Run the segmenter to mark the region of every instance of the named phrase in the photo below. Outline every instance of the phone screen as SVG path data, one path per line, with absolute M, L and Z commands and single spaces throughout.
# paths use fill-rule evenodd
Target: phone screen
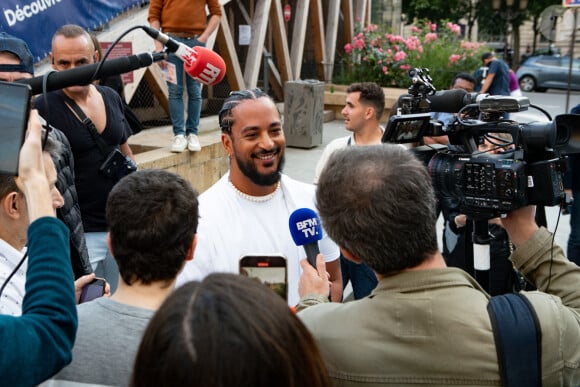
M 253 278 L 267 286 L 284 299 L 287 300 L 287 263 L 286 258 L 282 255 L 250 255 L 240 258 L 240 274 Z
M 0 173 L 4 173 L 17 175 L 18 169 L 19 152 L 24 140 L 27 125 L 30 106 L 30 86 L 25 84 L 4 82 L 0 80 Z
M 90 283 L 84 286 L 82 290 L 79 303 L 87 302 L 103 296 L 105 289 L 105 280 L 100 278 L 96 278 Z

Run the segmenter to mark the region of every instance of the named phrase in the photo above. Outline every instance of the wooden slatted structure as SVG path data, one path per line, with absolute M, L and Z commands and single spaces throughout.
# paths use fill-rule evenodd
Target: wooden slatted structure
M 284 96 L 284 84 L 288 81 L 310 78 L 326 81 L 331 80 L 335 58 L 341 53 L 345 43 L 352 41 L 356 22 L 366 26 L 370 21 L 371 0 L 221 0 L 222 18 L 219 27 L 207 43 L 207 47 L 216 50 L 224 58 L 227 68 L 226 80 L 229 90 L 236 90 L 257 87 L 268 88 L 278 100 L 282 101 Z M 134 71 L 134 82 L 125 86 L 125 98 L 130 102 L 141 82 L 145 82 L 164 110 L 169 114 L 167 103 L 167 87 L 157 65 Z M 139 24 L 147 24 L 147 8 L 128 16 L 98 35 L 101 41 L 112 41 L 129 26 Z M 149 51 L 153 48 L 152 40 L 141 31 L 137 30 L 127 35 L 125 39 L 133 42 L 133 53 Z M 249 45 L 239 45 L 239 25 L 250 25 L 251 36 Z M 289 21 L 284 20 L 284 8 L 287 4 L 291 9 L 291 17 Z M 265 54 L 268 67 L 268 80 L 264 82 L 264 58 Z M 206 91 L 208 97 L 214 96 L 213 88 L 209 86 Z M 305 75 L 303 68 L 311 70 Z
M 259 82 L 263 70 L 264 54 L 268 54 L 269 77 L 267 86 L 274 92 L 279 99 L 283 99 L 283 86 L 285 82 L 301 79 L 303 63 L 315 63 L 316 78 L 323 81 L 329 80 L 332 75 L 334 62 L 338 48 L 351 41 L 354 33 L 355 20 L 364 25 L 370 22 L 371 0 L 222 0 L 223 14 L 222 22 L 217 35 L 217 44 L 215 48 L 224 58 L 228 67 L 227 78 L 231 90 L 266 86 L 263 79 Z M 237 37 L 238 27 L 243 23 L 251 26 L 251 39 L 248 47 L 239 46 Z M 283 16 L 283 9 L 288 4 L 291 9 L 291 19 L 285 23 Z M 240 64 L 244 64 L 242 71 Z

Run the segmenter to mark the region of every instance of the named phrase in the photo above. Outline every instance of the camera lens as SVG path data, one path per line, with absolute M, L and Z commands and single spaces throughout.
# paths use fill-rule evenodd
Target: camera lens
M 432 179 L 432 183 L 435 190 L 441 197 L 454 197 L 458 198 L 463 196 L 462 195 L 460 188 L 461 171 L 463 163 L 455 155 L 444 153 L 436 153 L 431 159 L 428 166 L 429 171 Z

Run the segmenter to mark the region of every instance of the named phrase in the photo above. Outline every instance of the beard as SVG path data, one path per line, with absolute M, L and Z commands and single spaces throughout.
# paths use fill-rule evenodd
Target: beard
M 240 159 L 236 155 L 236 161 L 239 168 L 242 173 L 247 177 L 255 184 L 261 186 L 270 186 L 275 184 L 279 182 L 281 178 L 282 171 L 285 160 L 284 153 L 279 161 L 277 169 L 273 172 L 268 174 L 263 174 L 259 173 L 251 159 L 246 162 Z

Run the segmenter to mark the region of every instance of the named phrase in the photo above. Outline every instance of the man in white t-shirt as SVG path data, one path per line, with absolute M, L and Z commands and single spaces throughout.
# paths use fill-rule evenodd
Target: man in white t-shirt
M 315 187 L 292 179 L 281 172 L 284 163 L 285 139 L 280 114 L 271 98 L 260 89 L 234 91 L 225 102 L 219 114 L 222 143 L 230 158 L 230 171 L 199 197 L 200 211 L 198 234 L 198 244 L 193 261 L 187 263 L 177 280 L 178 285 L 191 280 L 200 280 L 212 272 L 230 272 L 239 273 L 239 259 L 245 255 L 263 255 L 282 254 L 287 258 L 288 304 L 292 306 L 298 304 L 298 282 L 300 274 L 300 260 L 307 257 L 303 247 L 295 245 L 289 227 L 289 217 L 294 210 L 305 207 L 315 209 Z M 332 283 L 331 300 L 342 301 L 342 287 L 338 247 L 324 234 L 318 245 L 327 262 L 326 266 Z
M 380 144 L 384 129 L 379 125 L 385 107 L 385 96 L 382 88 L 374 82 L 365 82 L 363 83 L 354 83 L 348 87 L 345 105 L 341 112 L 344 118 L 345 128 L 353 133 L 349 136 L 338 138 L 332 141 L 326 146 L 316 166 L 314 183 L 317 184 L 318 179 L 331 154 L 336 150 L 352 145 L 371 145 Z M 353 289 L 353 295 L 356 300 L 368 296 L 376 286 L 378 281 L 373 271 L 364 263 L 359 264 L 352 262 L 341 256 L 341 267 L 343 287 L 350 281 Z
M 383 89 L 375 83 L 371 82 L 365 82 L 363 83 L 354 83 L 348 87 L 345 105 L 341 112 L 344 118 L 345 128 L 352 133 L 350 136 L 343 137 L 335 139 L 326 146 L 316 166 L 314 182 L 317 185 L 318 178 L 329 157 L 336 149 L 340 149 L 349 145 L 369 145 L 380 144 L 384 130 L 380 125 L 380 120 L 384 111 L 385 101 L 385 97 Z

